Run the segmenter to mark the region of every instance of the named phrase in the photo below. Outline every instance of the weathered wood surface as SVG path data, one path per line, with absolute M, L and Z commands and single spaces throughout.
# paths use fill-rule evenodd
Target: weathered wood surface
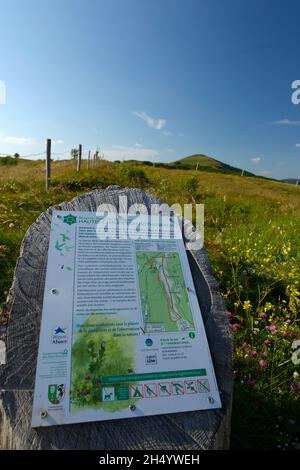
M 29 229 L 23 241 L 16 267 L 13 283 L 4 307 L 9 319 L 5 327 L 0 328 L 0 340 L 5 340 L 7 351 L 6 365 L 0 365 L 0 449 L 104 449 L 108 450 L 143 449 L 179 449 L 184 450 L 229 448 L 231 404 L 233 383 L 232 370 L 232 341 L 223 301 L 212 273 L 205 249 L 188 253 L 189 260 L 201 309 L 212 356 L 223 407 L 219 410 L 200 411 L 103 422 L 98 422 L 33 429 L 30 427 L 39 336 L 52 209 L 86 211 L 96 211 L 99 204 L 112 203 L 118 207 L 118 196 L 127 195 L 129 205 L 142 202 L 148 206 L 152 203 L 162 203 L 153 196 L 139 189 L 126 189 L 112 186 L 104 190 L 97 190 L 51 208 L 44 212 Z

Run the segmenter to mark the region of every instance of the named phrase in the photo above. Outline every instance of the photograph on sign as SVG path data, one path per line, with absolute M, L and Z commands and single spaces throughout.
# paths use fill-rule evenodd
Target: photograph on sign
M 150 216 L 107 213 L 53 211 L 48 256 L 32 418 L 32 427 L 59 425 L 71 423 L 136 417 L 206 409 L 221 408 L 221 403 L 205 331 L 178 219 L 174 216 L 172 225 L 169 217 Z

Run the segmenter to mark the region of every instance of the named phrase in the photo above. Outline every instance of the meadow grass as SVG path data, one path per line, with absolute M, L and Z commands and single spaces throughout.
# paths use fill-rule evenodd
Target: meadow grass
M 227 305 L 227 313 L 234 337 L 235 385 L 232 424 L 232 448 L 297 448 L 300 428 L 300 366 L 292 362 L 292 342 L 299 338 L 300 282 L 299 264 L 300 258 L 299 218 L 300 198 L 300 188 L 266 179 L 200 171 L 159 168 L 143 165 L 134 166 L 127 163 L 113 163 L 102 161 L 88 171 L 85 162 L 79 175 L 76 170 L 74 161 L 53 162 L 52 186 L 46 194 L 44 179 L 44 161 L 20 161 L 17 166 L 0 167 L 0 302 L 4 302 L 13 276 L 13 272 L 21 241 L 26 231 L 42 211 L 53 205 L 95 188 L 104 188 L 110 184 L 133 187 L 142 187 L 170 204 L 196 202 L 205 204 L 205 242 L 214 272 Z

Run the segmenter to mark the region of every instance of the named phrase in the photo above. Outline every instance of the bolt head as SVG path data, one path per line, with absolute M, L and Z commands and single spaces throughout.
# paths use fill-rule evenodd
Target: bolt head
M 46 410 L 42 410 L 40 413 L 40 417 L 41 419 L 45 419 L 48 415 L 47 411 Z

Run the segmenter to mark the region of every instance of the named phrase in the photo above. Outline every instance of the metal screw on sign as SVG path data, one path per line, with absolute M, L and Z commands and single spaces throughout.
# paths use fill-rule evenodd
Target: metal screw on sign
M 40 413 L 40 417 L 41 419 L 45 419 L 48 415 L 47 411 L 46 410 L 42 410 Z
M 210 396 L 208 398 L 208 402 L 212 404 L 213 402 L 214 404 L 214 398 Z
M 136 406 L 133 404 L 132 403 L 129 407 L 130 411 L 134 412 L 136 410 Z
M 58 290 L 56 288 L 52 288 L 54 289 L 51 289 L 51 293 L 54 295 L 58 295 Z

